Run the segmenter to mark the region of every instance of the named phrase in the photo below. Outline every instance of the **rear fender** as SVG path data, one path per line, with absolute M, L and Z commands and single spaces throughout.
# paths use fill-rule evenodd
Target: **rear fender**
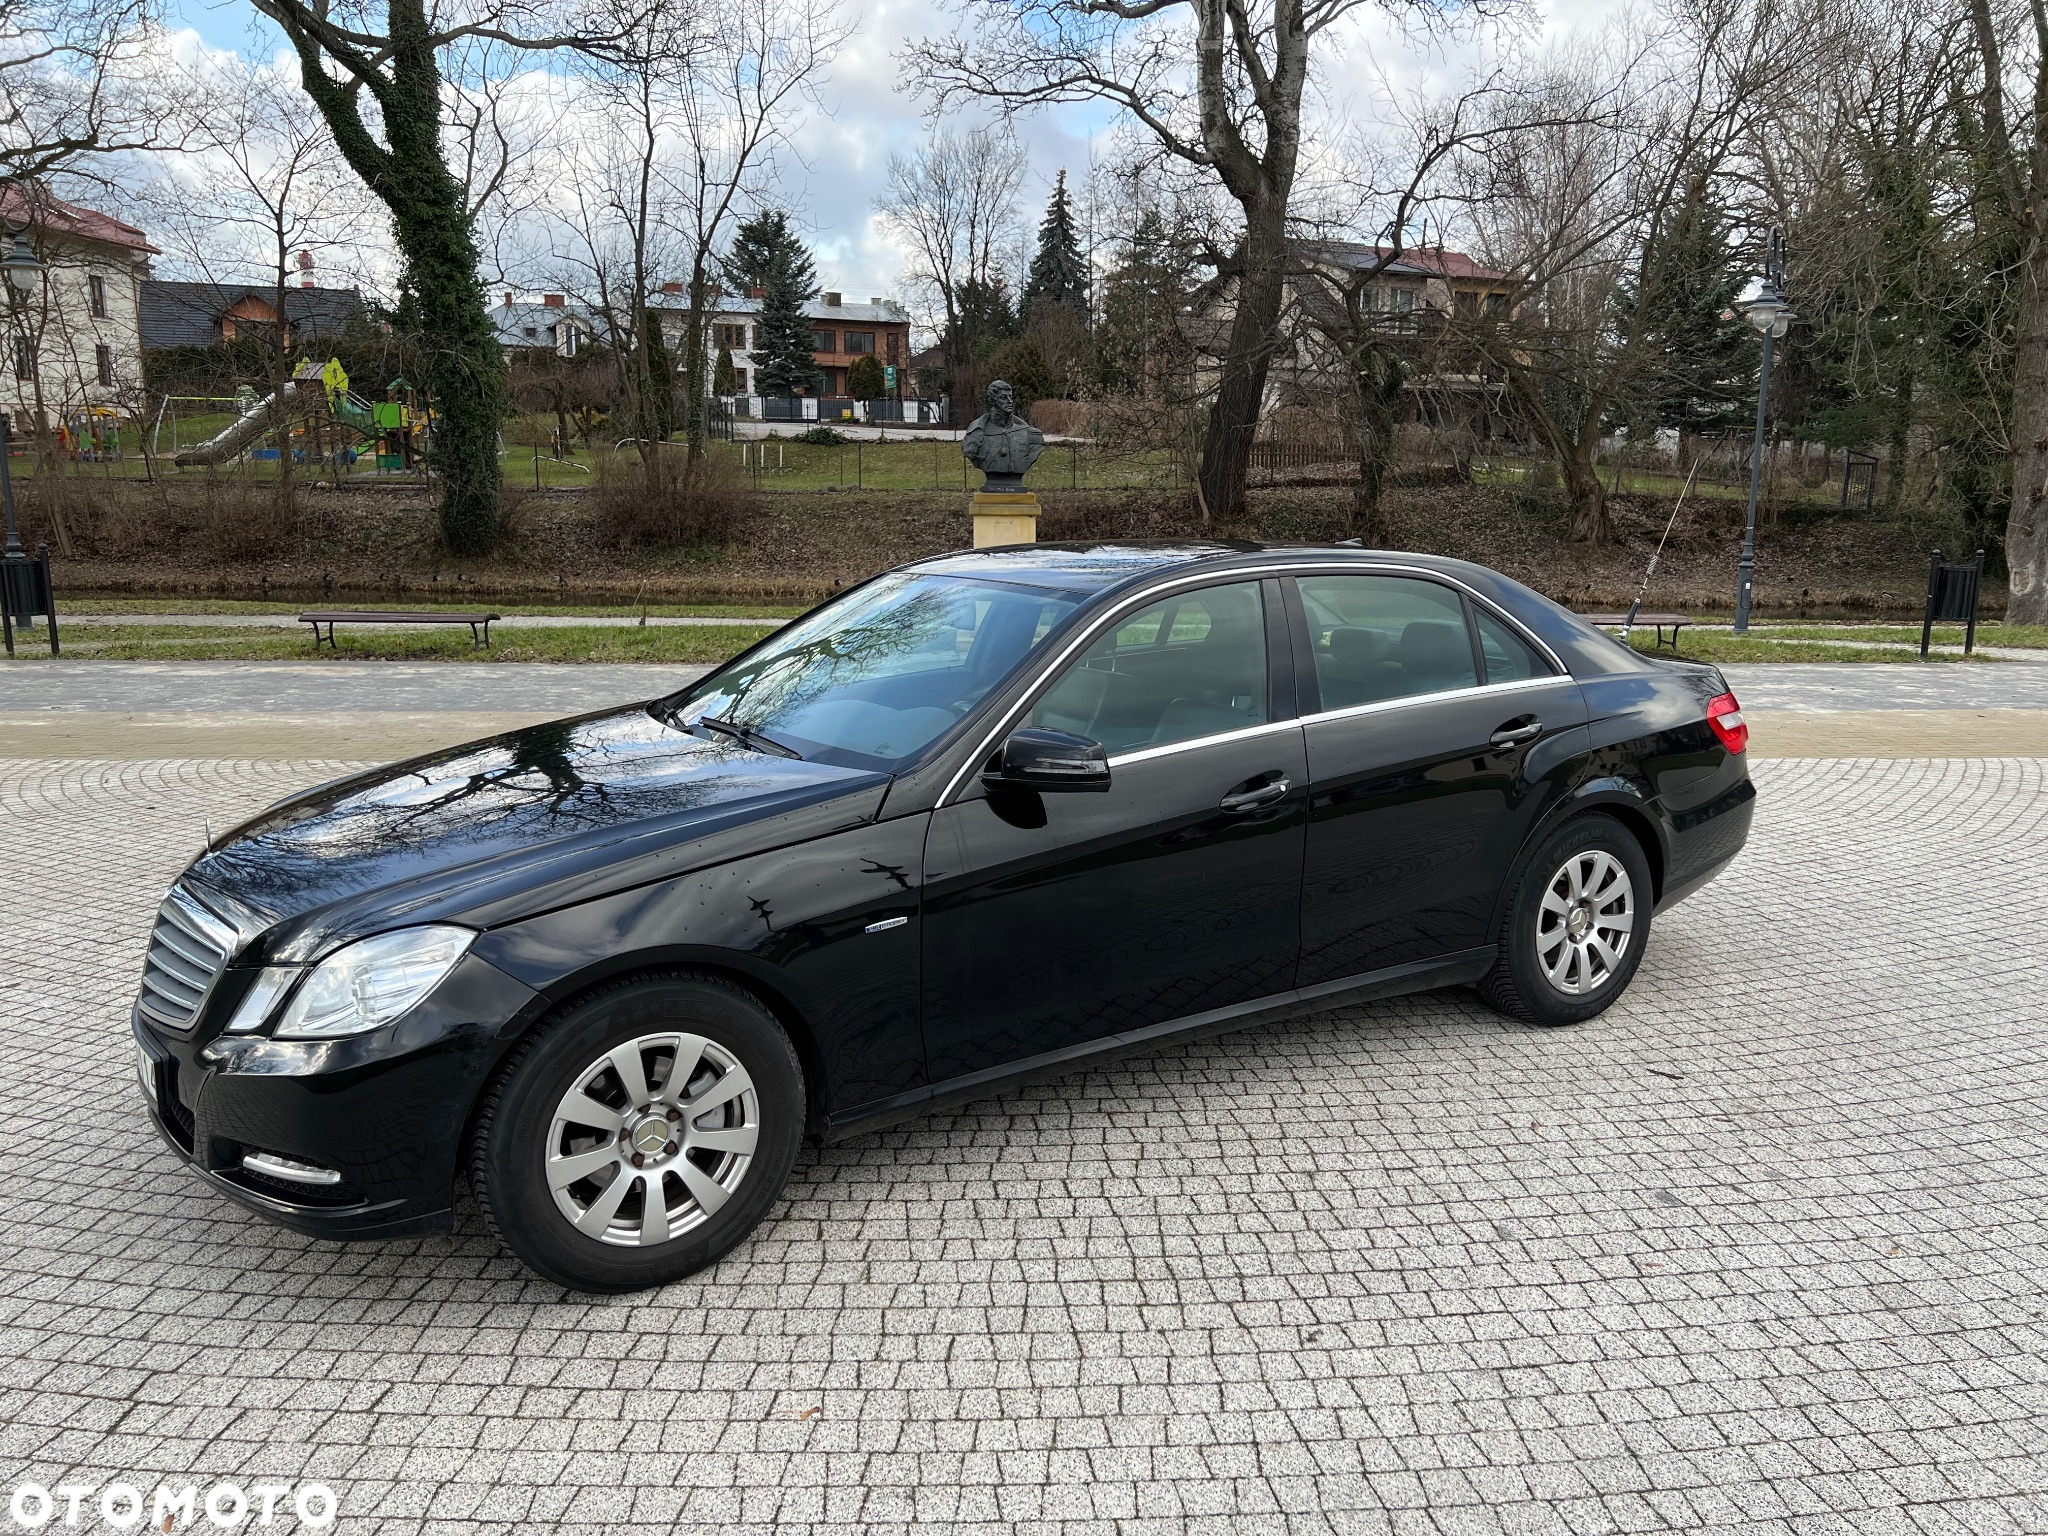
M 1510 874 L 1496 898 L 1490 933 L 1497 933 L 1507 914 L 1508 906 L 1538 849 L 1567 821 L 1594 810 L 1611 816 L 1630 830 L 1641 844 L 1651 871 L 1655 900 L 1661 900 L 1673 840 L 1668 817 L 1643 782 L 1618 774 L 1587 779 L 1558 800 L 1535 825 L 1518 854 Z

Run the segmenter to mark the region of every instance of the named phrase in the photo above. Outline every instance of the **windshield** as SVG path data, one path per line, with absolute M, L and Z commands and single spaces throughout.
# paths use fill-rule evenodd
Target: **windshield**
M 767 751 L 785 750 L 844 766 L 890 767 L 919 753 L 970 711 L 1081 599 L 1076 595 L 1021 584 L 910 572 L 884 576 L 771 636 L 759 649 L 682 694 L 663 714 L 679 725 L 746 738 Z

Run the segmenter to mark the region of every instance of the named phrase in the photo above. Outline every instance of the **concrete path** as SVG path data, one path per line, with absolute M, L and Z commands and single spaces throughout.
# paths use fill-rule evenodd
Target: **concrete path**
M 295 614 L 66 614 L 59 615 L 60 640 L 65 627 L 123 626 L 281 628 L 296 630 L 310 637 L 310 628 L 300 622 Z M 523 614 L 494 619 L 492 628 L 633 627 L 644 623 L 637 614 L 609 616 L 577 615 L 556 616 Z M 780 627 L 787 619 L 771 617 L 705 616 L 649 616 L 643 621 L 647 627 Z M 343 631 L 418 629 L 417 625 L 365 621 L 343 623 Z
M 685 686 L 711 670 L 705 665 L 414 664 L 362 662 L 41 662 L 0 668 L 0 758 L 217 757 L 345 756 L 391 760 L 553 718 L 657 697 Z
M 687 685 L 710 670 L 702 665 L 306 662 L 39 662 L 0 667 L 0 758 L 213 757 L 283 758 L 333 755 L 393 759 L 548 719 L 656 697 Z M 1854 663 L 1730 665 L 1722 670 L 1744 705 L 1757 757 L 1959 757 L 2048 754 L 2048 668 Z

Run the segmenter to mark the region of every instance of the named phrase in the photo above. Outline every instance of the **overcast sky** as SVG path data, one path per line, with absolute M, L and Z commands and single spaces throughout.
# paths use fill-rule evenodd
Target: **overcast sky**
M 806 228 L 824 287 L 863 297 L 899 294 L 901 258 L 872 213 L 890 152 L 910 150 L 930 130 L 919 101 L 904 88 L 898 57 L 909 40 L 946 31 L 948 19 L 934 0 L 841 0 L 860 16 L 858 28 L 820 87 L 820 105 L 799 128 L 783 173 L 784 200 Z M 1402 86 L 1428 78 L 1451 88 L 1474 67 L 1475 43 L 1432 49 L 1398 36 L 1376 15 L 1369 15 L 1322 55 L 1322 83 L 1337 114 L 1357 114 L 1383 78 Z M 1108 119 L 1099 109 L 1074 107 L 1039 111 L 1017 123 L 1032 169 L 1025 192 L 1026 224 L 1034 228 L 1060 168 L 1077 184 L 1083 181 Z M 208 46 L 251 56 L 273 56 L 282 40 L 243 0 L 172 0 L 172 16 Z M 1621 8 L 1626 0 L 1537 0 L 1532 24 L 1493 38 L 1496 51 L 1535 47 L 1567 30 L 1592 25 Z

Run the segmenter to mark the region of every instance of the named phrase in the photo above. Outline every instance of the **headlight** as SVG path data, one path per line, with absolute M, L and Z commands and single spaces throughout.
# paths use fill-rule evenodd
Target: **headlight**
M 475 938 L 473 930 L 445 925 L 428 925 L 381 934 L 342 947 L 314 968 L 289 1002 L 275 1032 L 278 1038 L 321 1039 L 362 1033 L 393 1021 L 423 999 L 455 967 Z

